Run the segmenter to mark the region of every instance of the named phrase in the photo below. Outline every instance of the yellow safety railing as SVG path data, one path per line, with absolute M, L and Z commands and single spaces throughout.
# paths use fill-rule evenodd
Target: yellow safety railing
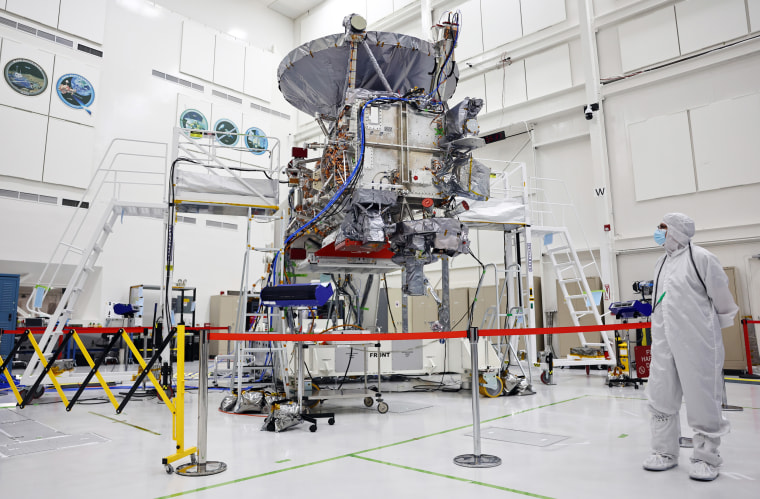
M 96 369 L 95 363 L 83 343 L 78 333 L 74 332 L 73 337 L 76 343 L 80 349 L 84 357 L 91 369 Z M 105 392 L 107 396 L 116 409 L 119 405 L 115 398 L 107 383 L 99 371 L 95 370 L 95 375 Z M 128 336 L 122 329 L 122 334 L 128 338 Z M 67 410 L 71 410 L 71 405 L 67 406 Z
M 15 383 L 7 367 L 5 367 L 2 373 L 5 377 L 19 405 L 22 403 L 23 399 L 15 384 Z M 0 365 L 4 365 L 5 363 L 4 359 L 0 355 Z
M 122 413 L 124 402 L 120 404 L 104 378 L 98 370 L 105 356 L 120 336 L 128 347 L 142 370 L 139 374 L 145 373 L 161 399 L 172 414 L 172 437 L 176 444 L 177 452 L 162 459 L 162 464 L 167 465 L 180 459 L 197 453 L 197 447 L 185 448 L 184 422 L 185 368 L 185 325 L 178 325 L 176 329 L 177 335 L 177 388 L 172 400 L 149 368 L 149 364 L 142 356 L 127 332 L 123 329 L 119 329 L 116 337 L 112 338 L 109 346 L 103 353 L 97 363 L 88 352 L 80 336 L 75 329 L 69 329 L 58 347 L 49 359 L 45 357 L 31 330 L 25 330 L 24 334 L 35 351 L 43 368 L 42 372 L 33 385 L 31 390 L 24 395 L 17 388 L 4 360 L 0 356 L 0 366 L 5 366 L 2 370 L 21 409 L 30 401 L 43 379 L 47 376 L 65 405 L 67 410 L 70 411 L 92 376 L 96 376 L 99 383 L 117 412 Z M 56 359 L 70 339 L 73 338 L 91 369 L 91 371 L 71 401 L 67 398 L 52 367 Z M 142 376 L 138 375 L 135 385 L 140 382 Z M 161 352 L 154 352 L 155 357 Z M 19 348 L 15 346 L 14 352 Z M 166 343 L 171 343 L 167 338 Z
M 42 351 L 30 331 L 27 332 L 28 339 L 38 356 L 39 360 L 43 367 L 43 377 L 46 370 L 52 383 L 65 405 L 69 405 L 68 399 L 64 393 L 61 386 L 52 370 L 52 364 L 57 356 L 58 355 L 53 355 L 50 360 L 46 359 Z M 27 398 L 31 396 L 31 394 L 27 394 Z M 39 383 L 35 383 L 36 386 Z

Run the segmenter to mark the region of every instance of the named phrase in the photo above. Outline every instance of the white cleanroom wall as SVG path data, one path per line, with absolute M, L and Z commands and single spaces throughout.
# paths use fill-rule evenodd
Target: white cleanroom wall
M 40 268 L 48 260 L 74 208 L 59 205 L 62 198 L 77 200 L 112 139 L 122 138 L 170 143 L 180 101 L 185 97 L 192 105 L 208 103 L 208 120 L 227 110 L 240 124 L 257 125 L 282 141 L 282 149 L 286 152 L 295 121 L 294 112 L 276 92 L 275 64 L 294 46 L 293 20 L 250 1 L 210 12 L 207 2 L 122 0 L 96 3 L 107 8 L 81 10 L 75 24 L 63 11 L 70 2 L 56 2 L 49 9 L 62 9 L 49 19 L 39 18 L 46 10 L 39 6 L 35 15 L 0 3 L 0 16 L 75 41 L 72 48 L 0 23 L 0 56 L 9 55 L 15 46 L 49 55 L 51 65 L 47 71 L 53 89 L 65 62 L 72 72 L 83 72 L 83 67 L 95 67 L 97 76 L 90 79 L 96 93 L 91 113 L 61 107 L 54 89 L 39 108 L 10 107 L 0 102 L 1 130 L 0 146 L 13 155 L 13 169 L 4 161 L 0 167 L 0 189 L 57 198 L 57 205 L 0 196 L 0 230 L 12 235 L 0 250 L 0 267 L 4 273 L 15 269 Z M 158 284 L 161 277 L 163 223 L 155 220 L 126 217 L 115 228 L 98 263 L 99 268 L 76 308 L 76 321 L 102 323 L 106 301 L 126 301 L 131 284 Z M 239 286 L 245 239 L 245 217 L 196 217 L 196 224 L 178 223 L 175 277 L 198 289 L 197 323 L 208 322 L 208 297 Z M 249 85 L 237 91 L 232 85 L 213 81 L 214 73 L 207 79 L 184 73 L 181 65 L 183 25 L 187 23 L 205 27 L 216 37 L 259 54 L 266 64 L 249 61 Z M 167 168 L 160 160 L 119 157 L 117 165 L 122 168 Z M 151 202 L 163 200 L 163 188 L 131 188 L 131 197 Z M 254 245 L 272 244 L 271 227 L 257 227 Z M 253 256 L 252 273 L 257 278 L 265 269 L 259 255 Z M 103 52 L 102 58 L 75 49 L 79 42 Z M 231 38 L 226 32 L 236 27 L 248 32 L 247 40 Z M 237 224 L 237 229 L 206 227 L 206 220 Z M 26 123 L 24 134 L 15 133 L 9 122 Z M 24 272 L 24 286 L 35 283 L 34 272 Z M 92 34 L 85 26 L 100 26 L 103 35 Z M 244 50 L 237 68 L 239 74 L 246 63 Z M 272 111 L 266 113 L 251 107 L 251 103 Z M 7 85 L 0 81 L 0 100 Z M 73 132 L 81 129 L 90 132 L 87 136 Z M 154 70 L 168 78 L 154 76 Z M 14 7 L 28 2 L 14 2 Z

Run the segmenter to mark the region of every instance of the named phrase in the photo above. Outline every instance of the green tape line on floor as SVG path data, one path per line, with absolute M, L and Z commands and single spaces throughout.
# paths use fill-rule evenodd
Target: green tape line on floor
M 350 457 L 354 457 L 359 458 L 359 454 L 363 454 L 368 452 L 391 447 L 420 440 L 431 437 L 469 428 L 473 424 L 469 424 L 458 427 L 390 444 L 348 454 L 288 467 L 279 470 L 275 470 L 212 485 L 180 492 L 166 496 L 162 496 L 156 499 L 166 499 L 217 488 L 271 475 L 315 465 Z M 533 411 L 539 409 L 553 406 L 587 397 L 588 394 L 573 398 L 543 405 L 483 421 L 484 422 L 490 422 Z M 502 489 L 501 487 L 473 481 L 472 483 L 476 483 L 480 485 Z M 536 495 L 525 493 L 527 495 L 540 498 L 545 496 Z M 437 473 L 429 472 L 434 475 L 438 475 Z M 519 490 L 513 492 L 522 493 Z M 367 458 L 368 461 L 374 461 L 371 459 Z M 512 490 L 504 488 L 504 490 Z
M 345 458 L 351 455 L 344 455 L 303 464 L 281 469 L 241 478 L 204 487 L 180 492 L 165 496 L 162 496 L 156 499 L 166 499 L 203 491 L 255 479 L 297 469 Z
M 125 421 L 120 420 L 107 416 L 97 413 L 91 411 L 87 411 L 91 414 L 110 420 L 114 422 L 126 425 L 146 432 L 156 435 L 160 436 L 161 434 L 137 425 L 131 424 Z
M 523 491 L 497 485 L 471 480 L 467 478 L 453 476 L 406 466 L 370 458 L 364 456 L 352 455 L 351 457 L 402 469 L 408 470 L 463 482 L 515 493 L 527 496 L 544 499 L 552 499 L 550 497 Z
M 362 451 L 352 453 L 352 455 L 356 455 L 391 447 L 424 439 L 448 433 L 465 429 L 472 427 L 472 423 L 458 427 L 406 440 L 369 449 Z M 588 395 L 584 395 L 565 400 L 542 405 L 490 419 L 481 421 L 481 424 L 499 420 L 540 409 L 588 397 Z

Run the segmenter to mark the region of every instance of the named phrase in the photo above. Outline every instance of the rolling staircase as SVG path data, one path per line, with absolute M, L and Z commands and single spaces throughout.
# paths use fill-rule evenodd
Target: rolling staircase
M 592 318 L 594 324 L 601 325 L 602 319 L 585 275 L 585 269 L 595 263 L 583 264 L 576 251 L 567 227 L 525 226 L 505 234 L 506 271 L 494 268 L 497 293 L 496 304 L 487 310 L 483 322 L 483 329 L 495 328 L 516 329 L 536 327 L 535 316 L 535 297 L 533 285 L 533 241 L 542 240 L 541 251 L 545 252 L 554 270 L 565 303 L 568 308 L 574 326 L 581 326 L 581 318 Z M 589 342 L 581 331 L 578 335 L 582 347 L 601 349 L 604 355 L 600 357 L 553 358 L 554 367 L 569 366 L 614 366 L 616 361 L 614 345 L 606 332 L 601 332 L 601 342 Z M 503 358 L 503 369 L 517 359 L 517 348 L 521 336 L 510 336 L 507 345 L 503 345 L 503 337 L 498 337 L 493 347 Z M 527 364 L 538 367 L 535 335 L 524 335 Z M 525 376 L 522 364 L 518 365 Z
M 49 316 L 48 324 L 39 342 L 41 352 L 48 362 L 58 346 L 60 340 L 90 277 L 95 271 L 97 262 L 116 223 L 126 217 L 145 217 L 165 220 L 168 212 L 165 204 L 161 200 L 165 185 L 166 144 L 157 142 L 114 139 L 106 151 L 87 189 L 79 202 L 80 209 L 75 210 L 39 280 L 27 303 L 27 310 L 39 316 L 48 316 L 40 308 L 47 292 L 59 282 L 65 269 L 73 267 L 73 271 L 66 284 L 64 292 L 53 314 Z M 149 158 L 158 165 L 154 168 L 146 168 L 138 171 L 116 167 L 117 159 L 131 156 L 144 159 Z M 44 368 L 38 356 L 34 352 L 22 375 L 21 384 L 32 384 Z M 141 199 L 145 198 L 145 192 L 153 188 L 157 202 L 132 201 L 122 187 L 129 185 L 141 185 Z M 79 376 L 71 373 L 67 379 L 77 383 Z M 117 378 L 133 373 L 110 373 Z
M 523 223 L 474 225 L 478 229 L 504 231 L 504 261 L 502 269 L 494 266 L 496 305 L 489 308 L 483 322 L 483 328 L 523 329 L 536 327 L 534 272 L 533 265 L 540 255 L 545 255 L 557 277 L 563 300 L 569 311 L 574 326 L 581 326 L 581 319 L 585 325 L 590 321 L 601 326 L 602 319 L 586 277 L 588 267 L 597 265 L 593 258 L 587 265 L 581 262 L 567 227 L 571 223 L 582 235 L 582 225 L 565 186 L 560 180 L 527 176 L 525 164 L 510 164 L 502 168 L 502 177 L 495 183 L 492 175 L 491 193 L 497 197 L 516 200 L 525 207 Z M 601 332 L 601 342 L 588 342 L 583 333 L 577 333 L 582 347 L 603 350 L 603 356 L 593 357 L 553 359 L 553 366 L 573 365 L 578 366 L 615 366 L 615 347 L 606 332 Z M 537 355 L 537 335 L 509 336 L 507 347 L 502 336 L 494 340 L 494 347 L 503 358 L 504 368 L 515 358 L 519 342 L 523 340 L 528 367 L 539 367 L 546 357 Z
M 566 227 L 532 227 L 533 233 L 543 238 L 546 253 L 553 267 L 565 304 L 568 308 L 574 326 L 580 326 L 580 320 L 586 317 L 591 317 L 596 325 L 603 324 L 593 293 L 587 281 L 584 269 L 595 264 L 593 261 L 585 265 L 582 264 L 573 245 L 571 237 Z M 573 358 L 557 358 L 553 360 L 554 366 L 614 366 L 616 362 L 615 355 L 615 349 L 606 331 L 601 331 L 601 342 L 588 342 L 583 332 L 577 333 L 582 347 L 601 348 L 605 356 L 601 358 L 590 357 L 577 359 Z

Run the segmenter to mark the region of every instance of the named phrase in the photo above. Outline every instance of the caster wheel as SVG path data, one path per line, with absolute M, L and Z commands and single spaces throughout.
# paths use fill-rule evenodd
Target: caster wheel
M 28 394 L 28 390 L 26 389 L 21 389 L 19 392 L 19 394 L 22 400 L 24 400 L 25 399 L 27 394 Z
M 329 418 L 328 421 L 328 425 L 334 425 L 335 423 L 335 419 L 333 418 Z
M 312 424 L 309 428 L 310 432 L 316 432 L 317 430 L 317 426 L 316 424 Z
M 611 382 L 609 382 L 608 385 L 608 387 L 612 388 L 613 387 L 613 383 Z
M 166 473 L 170 475 L 174 473 L 174 469 L 172 465 L 168 464 L 166 466 L 165 464 L 165 469 Z
M 485 379 L 480 375 L 479 380 L 480 385 L 479 390 L 480 394 L 490 398 L 494 398 L 499 397 L 502 393 L 504 389 L 503 381 L 498 377 L 496 377 L 496 386 L 492 388 L 485 386 Z
M 380 402 L 377 406 L 377 409 L 379 413 L 384 414 L 388 412 L 389 408 L 388 404 L 384 402 Z
M 635 383 L 634 382 L 634 386 L 637 391 L 639 389 L 639 385 Z
M 364 404 L 366 407 L 370 407 L 373 405 L 374 401 L 372 397 L 365 397 L 364 400 Z
M 540 377 L 541 382 L 548 385 L 549 384 L 548 379 L 548 375 L 546 371 L 542 371 Z
M 34 393 L 33 395 L 33 399 L 39 399 L 45 392 L 45 387 L 41 385 L 40 385 Z

